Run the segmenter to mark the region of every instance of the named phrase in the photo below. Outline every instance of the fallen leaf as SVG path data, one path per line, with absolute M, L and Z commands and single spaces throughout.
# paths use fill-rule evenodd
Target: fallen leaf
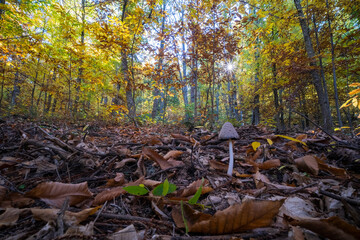
M 7 226 L 11 226 L 15 224 L 18 220 L 21 214 L 28 212 L 28 209 L 9 208 L 8 208 L 6 208 L 4 214 L 3 212 L 0 216 L 0 227 Z
M 49 205 L 58 208 L 60 208 L 67 197 L 69 198 L 69 205 L 72 206 L 77 204 L 91 197 L 92 197 L 92 193 L 89 191 L 88 187 L 87 182 L 76 184 L 68 184 L 57 182 L 45 182 L 38 185 L 33 189 L 25 194 L 25 196 L 33 198 L 38 198 L 40 199 Z
M 142 149 L 143 154 L 144 154 L 152 160 L 156 162 L 160 167 L 163 170 L 172 167 L 172 165 L 167 161 L 159 154 L 155 151 L 149 148 L 146 147 Z
M 152 137 L 145 142 L 143 143 L 147 144 L 146 143 L 151 146 L 158 145 L 163 145 L 162 141 L 157 137 L 154 136 Z
M 303 142 L 303 141 L 290 137 L 283 135 L 275 135 L 275 136 L 283 138 L 296 142 L 303 144 L 305 146 L 307 146 L 306 143 Z
M 205 194 L 214 190 L 212 188 L 207 185 L 209 185 L 209 181 L 206 179 L 205 178 L 203 185 L 202 183 L 202 179 L 200 179 L 198 180 L 193 182 L 188 186 L 185 189 L 178 191 L 178 196 L 183 197 L 187 197 L 195 194 L 200 186 L 202 185 L 203 186 L 202 189 L 201 194 Z
M 259 146 L 260 148 L 261 143 L 259 142 L 252 142 L 251 145 L 254 151 L 256 151 Z
M 125 194 L 127 192 L 121 187 L 116 187 L 114 188 L 105 190 L 96 195 L 95 199 L 94 200 L 93 205 L 96 206 L 102 204 L 107 201 L 111 200 L 121 195 L 121 194 Z
M 272 160 L 268 160 L 262 163 L 256 165 L 260 168 L 260 169 L 265 170 L 273 168 L 280 167 L 281 165 L 281 163 L 279 159 L 270 159 Z
M 124 166 L 125 166 L 126 163 L 135 162 L 137 162 L 137 160 L 133 158 L 126 158 L 121 161 L 120 162 L 116 162 L 115 167 L 115 169 L 122 168 Z
M 85 209 L 79 212 L 77 212 L 65 211 L 64 218 L 63 216 L 64 223 L 68 226 L 78 225 L 80 223 L 84 221 L 91 215 L 96 213 L 97 211 L 101 206 L 97 206 L 99 207 Z M 34 219 L 39 220 L 46 221 L 44 222 L 56 221 L 58 214 L 60 210 L 58 209 L 45 209 L 31 208 L 30 211 L 32 212 Z
M 317 176 L 319 169 L 318 163 L 315 157 L 310 155 L 306 155 L 306 156 L 300 158 L 294 159 L 295 163 L 299 170 L 310 173 Z
M 264 201 L 248 200 L 240 204 L 235 204 L 224 210 L 218 211 L 213 215 L 202 213 L 194 210 L 186 204 L 184 204 L 183 212 L 188 226 L 189 232 L 194 232 L 206 234 L 226 234 L 240 232 L 257 228 L 269 226 L 271 223 L 273 218 L 278 212 L 284 200 L 276 201 L 270 201 L 266 200 Z M 178 206 L 172 210 L 172 216 L 178 228 L 179 227 L 184 227 L 184 224 L 180 207 Z
M 175 159 L 176 158 L 182 155 L 184 153 L 181 151 L 176 150 L 172 150 L 168 152 L 164 157 L 165 160 L 167 160 L 171 158 Z
M 359 239 L 360 235 L 360 231 L 359 229 L 336 216 L 325 219 L 308 218 L 300 219 L 299 218 L 295 219 L 288 216 L 285 216 L 288 221 L 291 225 L 298 226 L 308 229 L 318 234 L 331 240 L 354 240 Z
M 81 236 L 84 240 L 85 236 L 91 237 L 94 233 L 94 230 L 93 232 L 94 227 L 94 223 L 92 220 L 91 222 L 87 224 L 84 226 L 80 225 L 76 226 L 70 226 L 67 230 L 65 234 L 63 236 L 65 237 L 66 235 L 66 238 L 73 237 L 73 239 L 79 239 Z
M 114 233 L 109 237 L 109 239 L 114 240 L 138 240 L 138 236 L 135 228 L 133 224 L 131 224 L 125 228 Z
M 185 141 L 191 143 L 190 137 L 179 134 L 171 134 L 172 137 L 179 140 Z
M 117 172 L 116 175 L 116 177 L 112 179 L 109 179 L 106 184 L 106 187 L 112 187 L 121 186 L 126 182 L 124 174 L 122 173 Z
M 211 167 L 215 169 L 216 170 L 220 170 L 226 172 L 228 168 L 228 164 L 225 164 L 221 162 L 214 160 L 209 160 L 210 166 Z
M 258 170 L 253 176 L 255 183 L 257 189 L 259 189 L 265 186 L 264 183 L 271 183 L 269 179 L 265 176 L 266 175 L 261 174 Z

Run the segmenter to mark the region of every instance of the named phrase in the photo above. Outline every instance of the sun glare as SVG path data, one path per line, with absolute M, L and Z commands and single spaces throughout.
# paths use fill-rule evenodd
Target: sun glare
M 234 68 L 234 64 L 230 62 L 228 63 L 227 63 L 226 67 L 226 71 L 229 73 L 233 72 Z

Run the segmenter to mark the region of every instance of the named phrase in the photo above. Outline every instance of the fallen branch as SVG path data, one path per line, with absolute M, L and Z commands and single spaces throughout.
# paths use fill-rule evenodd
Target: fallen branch
M 350 204 L 358 206 L 360 206 L 360 201 L 359 201 L 345 197 L 340 196 L 323 190 L 320 190 L 320 193 L 324 195 L 340 201 L 344 201 L 343 200 L 349 203 Z

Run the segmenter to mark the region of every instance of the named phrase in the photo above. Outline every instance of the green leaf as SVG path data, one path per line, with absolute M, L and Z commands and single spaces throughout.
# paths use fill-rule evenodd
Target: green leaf
M 195 194 L 188 202 L 191 204 L 196 204 L 202 192 L 202 188 L 204 180 L 204 178 L 202 178 L 202 183 L 200 187 L 198 189 Z
M 123 188 L 124 190 L 131 194 L 136 195 L 138 196 L 147 194 L 149 191 L 143 186 L 128 186 Z
M 182 217 L 185 227 L 186 233 L 187 235 L 189 231 L 186 218 L 185 219 L 184 212 L 183 202 L 181 199 L 181 209 Z
M 290 137 L 283 135 L 274 135 L 276 136 L 287 139 L 293 141 L 298 142 L 306 146 L 307 146 L 307 144 L 300 140 Z
M 175 191 L 176 191 L 177 186 L 174 184 L 172 184 L 168 182 L 169 186 L 167 191 L 164 191 L 164 185 L 167 180 L 165 180 L 164 183 L 159 184 L 158 186 L 154 188 L 152 192 L 154 196 L 166 196 L 166 195 Z
M 166 196 L 169 190 L 169 184 L 168 179 L 165 179 L 163 186 L 162 196 Z

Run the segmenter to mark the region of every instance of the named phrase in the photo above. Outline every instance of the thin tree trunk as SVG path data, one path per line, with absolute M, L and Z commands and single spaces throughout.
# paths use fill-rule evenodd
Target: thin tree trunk
M 323 87 L 325 96 L 328 96 L 327 84 L 325 78 L 324 70 L 321 53 L 320 44 L 318 36 L 318 30 L 316 22 L 315 15 L 313 15 L 313 22 L 315 35 L 317 47 L 317 51 L 319 58 L 320 71 Z M 325 98 L 326 104 L 329 109 L 330 109 L 329 99 L 327 98 Z
M 333 36 L 331 24 L 330 13 L 330 9 L 329 5 L 328 0 L 326 0 L 326 4 L 328 12 L 327 13 L 328 26 L 330 35 L 331 50 L 332 68 L 333 77 L 334 95 L 336 107 L 337 116 L 339 124 L 339 128 L 343 126 L 341 118 L 340 108 L 338 95 L 337 84 L 336 70 L 335 63 L 335 48 L 333 40 Z
M 2 68 L 2 80 L 1 89 L 0 104 L 0 111 L 1 113 L 2 105 L 3 93 L 5 82 L 5 61 L 4 64 Z
M 323 126 L 326 130 L 331 131 L 332 129 L 332 120 L 330 108 L 326 104 L 326 99 L 327 97 L 324 92 L 323 87 L 319 73 L 315 68 L 311 72 L 314 86 L 318 96 L 318 101 L 321 111 Z M 303 35 L 304 39 L 305 47 L 307 54 L 310 60 L 310 66 L 315 67 L 316 63 L 314 58 L 315 56 L 314 48 L 313 48 L 311 40 L 308 26 L 306 22 L 304 14 L 299 0 L 294 0 L 295 5 L 298 12 L 299 20 Z
M 162 8 L 162 12 L 163 16 L 162 19 L 161 32 L 161 36 L 159 54 L 159 62 L 157 67 L 158 69 L 158 81 L 160 81 L 161 83 L 162 78 L 163 64 L 164 50 L 165 44 L 164 37 L 165 23 L 166 17 L 165 12 L 166 6 L 166 2 L 164 2 Z M 162 96 L 160 89 L 157 87 L 155 87 L 153 94 L 155 98 L 154 99 L 152 111 L 152 118 L 154 119 L 159 113 L 161 109 L 161 94 Z
M 13 89 L 11 96 L 11 107 L 14 107 L 17 103 L 17 99 L 20 94 L 20 85 L 19 87 L 20 82 L 19 75 L 19 71 L 17 70 L 15 74 Z
M 136 109 L 133 94 L 133 85 L 130 78 L 129 73 L 128 65 L 127 56 L 126 52 L 123 50 L 122 52 L 122 56 L 121 61 L 122 71 L 126 85 L 126 99 L 128 111 L 128 117 L 136 124 L 135 118 L 136 116 Z

